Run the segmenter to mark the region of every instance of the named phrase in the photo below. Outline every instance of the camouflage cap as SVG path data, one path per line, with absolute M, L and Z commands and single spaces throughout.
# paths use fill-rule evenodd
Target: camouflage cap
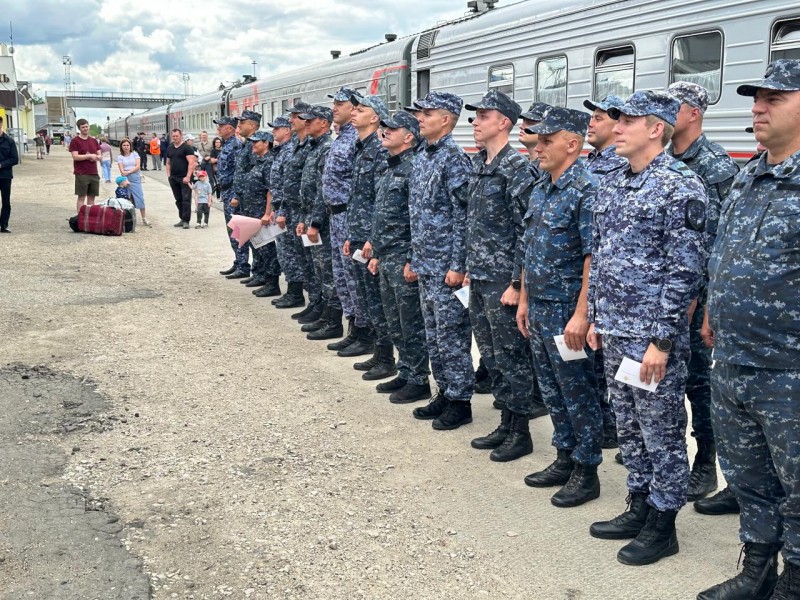
M 260 113 L 250 110 L 245 110 L 238 118 L 237 116 L 237 121 L 249 120 L 257 123 L 260 125 L 261 120 L 262 116 Z
M 385 128 L 398 129 L 404 128 L 414 135 L 414 137 L 420 139 L 419 123 L 418 119 L 412 114 L 405 111 L 398 111 L 390 118 L 384 119 L 380 121 L 381 126 Z
M 488 91 L 483 97 L 479 103 L 473 104 L 468 104 L 463 107 L 467 110 L 474 111 L 482 109 L 487 110 L 496 110 L 508 118 L 512 123 L 516 123 L 522 111 L 521 106 L 503 92 L 494 89 Z
M 422 101 L 422 99 L 417 99 L 416 101 L 412 102 L 412 104 L 411 105 L 402 107 L 402 110 L 414 114 L 412 113 L 417 113 L 422 111 L 422 109 L 415 106 L 416 102 Z
M 418 108 L 423 110 L 428 109 L 443 109 L 460 116 L 463 104 L 463 100 L 458 95 L 447 92 L 432 91 L 423 99 L 415 101 L 414 105 Z
M 326 106 L 314 105 L 307 111 L 298 115 L 299 118 L 303 120 L 311 120 L 315 118 L 325 119 L 329 122 L 333 122 L 333 113 L 332 109 Z
M 223 116 L 213 120 L 213 123 L 217 125 L 229 125 L 235 128 L 237 126 L 238 122 L 236 118 Z
M 291 126 L 288 113 L 274 118 L 272 122 L 267 123 L 268 126 L 274 129 L 276 128 L 285 127 L 287 128 Z
M 623 106 L 625 102 L 622 98 L 616 95 L 608 95 L 600 101 L 584 100 L 583 104 L 588 110 L 593 111 L 598 109 L 605 112 L 608 112 L 609 108 L 614 107 L 618 108 Z
M 547 135 L 555 133 L 559 131 L 567 131 L 585 137 L 591 116 L 587 112 L 561 107 L 552 107 L 545 114 L 541 121 L 534 126 L 525 128 L 525 133 Z
M 634 92 L 626 101 L 622 107 L 611 107 L 607 112 L 612 119 L 618 119 L 621 114 L 635 117 L 652 115 L 674 126 L 680 106 L 680 102 L 672 96 L 664 92 L 647 90 L 640 90 Z
M 360 96 L 356 95 L 353 96 L 351 101 L 356 105 L 361 105 L 369 107 L 378 115 L 379 119 L 384 119 L 388 118 L 389 114 L 388 110 L 383 100 L 380 96 L 374 95 Z
M 681 102 L 689 105 L 698 109 L 703 113 L 706 111 L 710 101 L 708 90 L 704 87 L 698 84 L 684 81 L 678 81 L 670 85 L 667 91 Z
M 248 139 L 253 142 L 263 141 L 271 144 L 274 140 L 272 133 L 263 130 L 259 130 L 252 134 Z
M 551 105 L 543 102 L 533 102 L 530 106 L 528 110 L 520 115 L 522 119 L 533 121 L 541 121 L 546 111 L 551 108 Z
M 737 88 L 737 94 L 744 96 L 755 96 L 759 89 L 769 89 L 783 91 L 800 91 L 800 59 L 781 59 L 773 62 L 768 65 L 763 79 L 758 83 L 747 85 L 742 85 Z
M 288 109 L 288 112 L 296 114 L 303 113 L 307 112 L 311 107 L 311 105 L 305 102 L 299 101 L 296 104 Z
M 335 94 L 327 94 L 327 97 L 332 99 L 335 101 L 350 101 L 354 95 L 359 95 L 356 91 L 350 88 L 345 87 L 341 87 Z

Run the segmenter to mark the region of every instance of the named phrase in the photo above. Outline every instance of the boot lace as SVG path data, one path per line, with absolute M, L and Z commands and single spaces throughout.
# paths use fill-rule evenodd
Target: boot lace
M 784 560 L 784 569 L 779 577 L 772 598 L 779 599 L 797 597 L 792 595 L 798 593 L 800 586 L 800 579 L 797 578 L 796 568 L 787 561 Z

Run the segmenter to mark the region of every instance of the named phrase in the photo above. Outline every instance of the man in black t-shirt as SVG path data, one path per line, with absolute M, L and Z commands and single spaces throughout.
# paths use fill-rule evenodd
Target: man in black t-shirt
M 190 178 L 197 161 L 194 151 L 188 144 L 184 143 L 181 129 L 173 129 L 171 133 L 172 144 L 166 150 L 166 172 L 179 214 L 180 221 L 174 225 L 188 230 L 191 218 L 192 192 L 189 186 Z

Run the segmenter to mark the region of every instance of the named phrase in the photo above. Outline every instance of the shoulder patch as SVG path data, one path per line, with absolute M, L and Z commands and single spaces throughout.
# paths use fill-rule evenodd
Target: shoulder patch
M 676 172 L 680 174 L 684 177 L 690 177 L 694 176 L 694 172 L 684 163 L 676 160 L 669 167 L 669 169 Z
M 694 231 L 701 232 L 705 231 L 706 225 L 706 206 L 703 201 L 694 199 L 687 202 L 685 212 L 685 225 L 687 229 Z

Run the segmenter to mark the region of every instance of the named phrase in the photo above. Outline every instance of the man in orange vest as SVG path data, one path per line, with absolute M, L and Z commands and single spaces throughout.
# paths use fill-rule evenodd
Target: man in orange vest
M 153 132 L 151 140 L 149 142 L 149 151 L 152 161 L 152 170 L 161 170 L 162 165 L 161 158 L 161 144 L 160 140 L 155 132 Z

